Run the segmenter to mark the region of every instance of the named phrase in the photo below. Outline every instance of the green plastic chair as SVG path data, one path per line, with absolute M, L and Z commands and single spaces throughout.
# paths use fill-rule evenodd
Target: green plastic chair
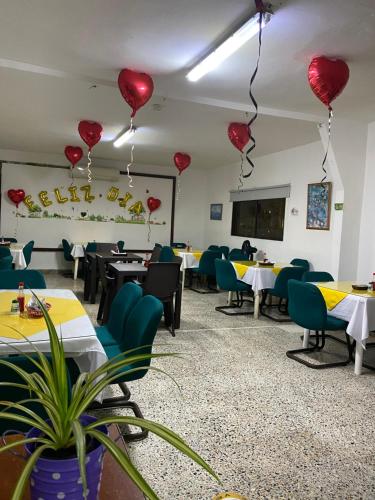
M 222 255 L 220 251 L 207 250 L 202 253 L 199 263 L 199 267 L 191 269 L 191 276 L 196 275 L 201 283 L 203 275 L 207 280 L 207 289 L 199 289 L 191 287 L 191 291 L 192 290 L 198 293 L 218 293 L 216 286 L 216 276 L 215 259 L 221 259 Z M 212 287 L 210 284 L 211 281 Z
M 326 272 L 313 271 L 309 271 L 304 273 L 302 277 L 302 281 L 307 282 L 327 282 L 334 281 L 334 279 L 330 273 Z
M 1 258 L 0 259 L 0 271 L 8 270 L 12 270 L 13 264 L 13 258 L 10 254 L 9 256 Z
M 119 252 L 123 252 L 124 251 L 125 243 L 123 240 L 119 240 L 117 243 L 117 247 L 119 251 Z
M 119 343 L 123 335 L 124 326 L 129 315 L 132 310 L 142 297 L 143 293 L 142 288 L 134 283 L 128 282 L 122 286 L 115 296 L 111 305 L 108 322 L 106 325 L 95 328 L 98 337 L 103 346 L 115 345 Z
M 46 283 L 44 277 L 42 273 L 36 270 L 6 270 L 1 272 L 0 277 L 0 289 L 18 289 L 20 282 L 24 282 L 26 288 L 37 289 L 46 289 Z
M 161 248 L 162 248 L 162 245 L 159 243 L 155 243 L 154 247 Z
M 229 253 L 229 247 L 227 246 L 221 246 L 220 245 L 219 250 L 222 254 L 223 255 L 224 255 L 226 259 L 228 259 Z
M 91 252 L 96 252 L 97 248 L 97 243 L 95 242 L 88 242 L 85 248 L 85 251 L 88 252 L 93 253 Z
M 65 239 L 62 239 L 62 245 L 63 249 L 64 259 L 69 262 L 73 262 L 74 260 L 74 259 L 71 254 L 72 249 L 72 245 Z
M 134 306 L 126 322 L 121 339 L 117 345 L 103 346 L 109 359 L 114 359 L 118 360 L 127 355 L 123 352 L 138 349 L 130 354 L 151 354 L 154 340 L 163 312 L 163 307 L 160 300 L 150 295 L 146 295 Z M 131 408 L 137 417 L 143 418 L 142 412 L 137 404 L 133 401 L 129 401 L 130 396 L 130 392 L 125 383 L 131 381 L 140 379 L 146 375 L 150 365 L 151 359 L 138 362 L 119 370 L 122 376 L 114 382 L 119 385 L 123 393 L 123 396 L 105 399 L 97 407 L 101 409 L 116 408 Z M 145 429 L 140 432 L 123 435 L 127 441 L 138 439 L 144 439 L 148 433 Z M 130 371 L 137 368 L 137 371 Z
M 34 241 L 32 239 L 31 241 L 27 243 L 23 249 L 23 253 L 25 258 L 26 264 L 26 268 L 28 267 L 31 261 L 31 258 L 34 245 Z
M 318 287 L 312 284 L 291 279 L 288 283 L 289 297 L 289 302 L 288 306 L 289 314 L 293 321 L 305 329 L 316 331 L 315 340 L 315 344 L 311 347 L 292 350 L 287 351 L 286 355 L 290 358 L 313 369 L 317 369 L 328 368 L 347 365 L 351 360 L 351 346 L 349 336 L 345 332 L 346 338 L 346 343 L 348 351 L 348 359 L 340 362 L 326 363 L 312 363 L 306 360 L 306 357 L 300 358 L 297 354 L 319 352 L 324 348 L 327 336 L 325 332 L 330 331 L 346 330 L 348 323 L 345 321 L 328 315 L 325 301 Z
M 217 251 L 219 250 L 219 246 L 217 245 L 208 245 L 210 246 L 206 249 L 209 250 L 213 251 Z
M 293 266 L 298 266 L 303 268 L 305 272 L 308 272 L 310 269 L 310 265 L 308 261 L 305 259 L 295 258 L 291 260 L 290 264 L 295 265 Z
M 0 246 L 0 258 L 3 258 L 11 256 L 11 253 L 9 248 L 4 246 Z
M 13 237 L 9 237 L 1 236 L 0 239 L 5 241 L 13 243 L 17 243 L 17 239 Z
M 245 261 L 249 260 L 248 256 L 243 252 L 239 249 L 235 249 L 237 248 L 233 249 L 229 252 L 228 259 L 231 261 Z
M 290 321 L 290 318 L 281 318 L 273 316 L 265 312 L 267 298 L 269 295 L 274 296 L 279 298 L 279 302 L 277 306 L 280 314 L 288 315 L 288 282 L 290 279 L 301 280 L 304 272 L 303 267 L 285 267 L 278 273 L 275 283 L 274 288 L 263 290 L 262 300 L 260 306 L 260 313 L 264 316 L 275 321 L 280 322 Z M 285 301 L 285 305 L 283 308 L 283 299 Z M 276 306 L 267 306 L 271 308 Z
M 254 312 L 253 311 L 239 312 L 227 312 L 229 311 L 233 311 L 234 308 L 241 308 L 244 302 L 252 302 L 249 300 L 245 300 L 242 293 L 247 292 L 253 295 L 251 286 L 237 279 L 237 276 L 234 267 L 230 261 L 222 259 L 215 259 L 216 278 L 217 284 L 221 291 L 236 292 L 236 299 L 232 305 L 222 306 L 215 307 L 215 310 L 231 316 L 240 315 L 247 315 Z
M 171 247 L 169 246 L 163 246 L 160 253 L 159 258 L 159 262 L 173 262 L 174 260 L 175 255 Z

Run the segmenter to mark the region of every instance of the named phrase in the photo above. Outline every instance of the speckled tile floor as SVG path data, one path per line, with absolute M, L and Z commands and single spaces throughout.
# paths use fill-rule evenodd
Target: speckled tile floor
M 250 316 L 229 317 L 215 311 L 213 306 L 225 303 L 225 294 L 199 295 L 188 290 L 184 293 L 181 329 L 174 338 L 162 327 L 157 335 L 157 342 L 169 344 L 158 348 L 184 353 L 184 359 L 165 358 L 155 364 L 176 378 L 181 387 L 182 395 L 170 379 L 158 373 L 150 372 L 144 379 L 130 385 L 133 399 L 139 403 L 146 417 L 167 425 L 180 434 L 213 466 L 223 482 L 223 487 L 219 486 L 197 467 L 173 449 L 153 436 L 131 445 L 130 455 L 162 500 L 210 500 L 216 492 L 230 490 L 239 492 L 251 499 L 375 499 L 374 417 L 375 403 L 374 393 L 375 373 L 365 371 L 361 377 L 355 377 L 352 365 L 328 370 L 314 371 L 285 357 L 286 349 L 299 347 L 300 328 L 292 324 L 279 324 L 263 319 L 256 321 Z M 48 287 L 70 287 L 81 297 L 82 284 L 55 274 L 47 274 Z M 94 322 L 97 306 L 85 305 Z M 331 342 L 329 349 L 337 349 Z

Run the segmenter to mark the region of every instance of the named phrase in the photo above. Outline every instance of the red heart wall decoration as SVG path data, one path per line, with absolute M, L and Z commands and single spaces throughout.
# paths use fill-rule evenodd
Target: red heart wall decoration
M 150 212 L 151 213 L 158 209 L 159 208 L 161 204 L 161 200 L 153 197 L 149 197 L 147 200 L 147 205 Z
M 127 69 L 123 69 L 118 76 L 118 85 L 121 93 L 124 99 L 133 110 L 131 116 L 133 118 L 139 108 L 146 104 L 151 97 L 154 89 L 153 79 L 147 74 L 134 71 Z
M 9 199 L 16 205 L 17 209 L 19 205 L 25 198 L 25 191 L 22 189 L 9 189 L 7 192 Z
M 93 121 L 84 120 L 79 122 L 78 129 L 80 135 L 82 139 L 88 146 L 90 151 L 100 140 L 103 128 L 101 124 Z
M 179 171 L 179 175 L 180 174 L 187 168 L 188 168 L 191 162 L 191 158 L 189 154 L 180 152 L 176 152 L 174 156 L 174 161 L 175 165 Z
M 320 56 L 312 59 L 308 69 L 308 78 L 311 89 L 321 102 L 327 106 L 330 106 L 331 102 L 344 90 L 349 78 L 349 68 L 345 61 L 338 59 L 330 59 L 324 56 Z
M 73 167 L 79 162 L 83 155 L 82 147 L 66 146 L 64 151 L 66 157 Z
M 245 146 L 249 141 L 250 139 L 250 130 L 248 124 L 244 123 L 239 123 L 233 122 L 229 124 L 227 133 L 230 140 L 235 147 L 242 153 Z

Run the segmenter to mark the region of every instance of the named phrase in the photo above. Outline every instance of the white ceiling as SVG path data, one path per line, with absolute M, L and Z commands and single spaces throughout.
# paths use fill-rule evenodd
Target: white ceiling
M 169 165 L 175 150 L 190 152 L 196 168 L 213 167 L 235 162 L 239 155 L 226 137 L 227 124 L 232 121 L 246 121 L 245 110 L 251 110 L 248 94 L 248 81 L 256 59 L 257 42 L 255 37 L 215 71 L 193 84 L 184 79 L 188 68 L 237 24 L 252 13 L 253 0 L 105 0 L 34 0 L 0 1 L 0 148 L 39 152 L 60 153 L 67 144 L 80 144 L 76 126 L 81 119 L 98 120 L 104 125 L 104 141 L 94 148 L 95 157 L 129 160 L 129 146 L 116 150 L 111 142 L 128 123 L 130 113 L 117 88 L 117 76 L 120 69 L 126 67 L 151 73 L 155 82 L 154 98 L 136 115 L 136 162 Z M 326 115 L 326 110 L 311 92 L 306 79 L 306 70 L 312 56 L 321 54 L 343 57 L 350 66 L 351 74 L 348 86 L 334 104 L 336 116 L 371 122 L 375 116 L 373 85 L 375 78 L 375 0 L 285 0 L 282 5 L 274 1 L 276 13 L 265 29 L 261 63 L 254 92 L 264 113 L 258 118 L 254 131 L 257 140 L 256 157 L 318 140 L 316 121 Z M 157 112 L 152 104 L 161 104 L 161 110 Z

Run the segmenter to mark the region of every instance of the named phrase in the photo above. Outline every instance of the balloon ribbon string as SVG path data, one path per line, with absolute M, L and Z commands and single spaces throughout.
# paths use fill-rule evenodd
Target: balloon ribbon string
M 177 189 L 176 200 L 178 201 L 180 197 L 181 192 L 181 188 L 180 173 L 177 178 Z
M 75 181 L 74 174 L 74 165 L 71 165 L 70 168 L 72 180 L 70 186 L 71 188 L 74 184 L 74 179 Z
M 147 241 L 150 242 L 151 231 L 151 227 L 150 222 L 151 212 L 149 212 L 148 221 L 148 236 Z
M 239 183 L 238 184 L 238 191 L 242 188 L 244 184 L 243 182 L 244 172 L 243 168 L 244 156 L 242 152 L 241 157 L 240 173 L 238 179 Z
M 134 156 L 133 152 L 134 152 L 135 145 L 132 145 L 131 148 L 130 158 L 130 162 L 127 165 L 127 176 L 129 180 L 129 185 L 128 183 L 129 188 L 133 188 L 134 187 L 132 183 L 133 181 L 132 177 L 130 174 L 130 167 L 133 166 L 134 160 Z
M 328 155 L 330 145 L 331 135 L 331 130 L 333 114 L 333 110 L 331 106 L 329 106 L 329 110 L 328 129 L 328 140 L 326 150 L 321 167 L 322 167 L 323 175 L 324 175 L 321 181 L 322 184 L 326 179 L 327 177 L 327 171 L 325 167 L 325 165 Z
M 92 173 L 91 168 L 90 168 L 92 163 L 91 156 L 91 151 L 89 148 L 88 153 L 88 161 L 87 170 L 88 178 L 88 182 L 91 183 L 92 179 Z
M 263 10 L 260 10 L 259 15 L 259 20 L 258 51 L 258 55 L 256 65 L 253 73 L 250 80 L 249 93 L 250 98 L 254 106 L 255 110 L 254 114 L 248 123 L 250 139 L 252 143 L 246 152 L 246 159 L 250 166 L 250 170 L 248 174 L 243 174 L 243 178 L 247 178 L 251 176 L 255 167 L 255 166 L 250 157 L 251 152 L 253 151 L 256 145 L 256 142 L 251 130 L 251 126 L 255 121 L 258 115 L 258 104 L 253 94 L 252 90 L 252 86 L 258 71 L 261 52 L 262 38 L 262 34 L 263 14 L 264 14 Z

